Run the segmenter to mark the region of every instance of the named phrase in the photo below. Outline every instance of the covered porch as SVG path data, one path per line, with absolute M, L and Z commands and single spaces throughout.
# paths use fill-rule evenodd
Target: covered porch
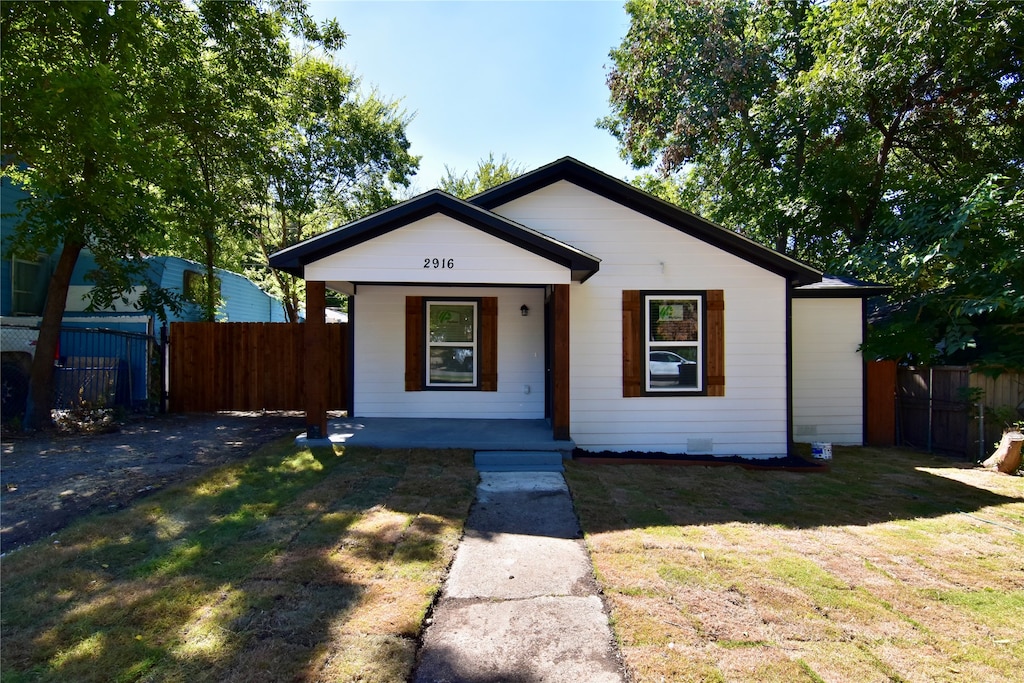
M 342 430 L 361 445 L 461 447 L 483 450 L 571 450 L 569 415 L 569 285 L 583 282 L 598 270 L 599 260 L 575 248 L 438 191 L 431 192 L 273 255 L 270 265 L 306 279 L 305 366 L 307 436 L 312 439 L 333 437 Z M 358 420 L 348 422 L 348 428 L 327 424 L 322 368 L 325 290 L 329 289 L 348 294 L 351 338 L 346 406 Z M 466 336 L 451 342 L 430 313 L 448 307 L 459 308 L 456 324 L 464 326 Z M 459 342 L 458 367 L 443 358 L 444 344 L 454 347 Z M 539 440 L 524 434 L 525 427 L 542 436 Z

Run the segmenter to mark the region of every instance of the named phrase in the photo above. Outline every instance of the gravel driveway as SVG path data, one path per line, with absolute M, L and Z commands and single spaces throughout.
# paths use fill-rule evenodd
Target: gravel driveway
M 0 554 L 57 531 L 75 519 L 92 511 L 122 508 L 135 499 L 167 485 L 186 480 L 211 467 L 248 456 L 257 447 L 278 437 L 304 432 L 303 413 L 226 412 L 214 414 L 168 415 L 132 418 L 117 433 L 94 435 L 49 434 L 42 436 L 4 435 L 0 457 Z

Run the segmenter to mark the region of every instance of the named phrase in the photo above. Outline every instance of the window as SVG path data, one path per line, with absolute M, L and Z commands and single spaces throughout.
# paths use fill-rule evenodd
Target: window
M 42 315 L 49 276 L 47 272 L 47 260 L 45 256 L 40 256 L 34 261 L 12 258 L 11 310 L 14 315 Z
M 702 385 L 703 353 L 703 298 L 699 295 L 676 296 L 648 295 L 645 299 L 646 356 L 648 369 L 646 381 L 646 391 L 701 391 Z
M 477 387 L 477 326 L 478 304 L 474 301 L 427 301 L 426 306 L 427 330 L 427 387 Z
M 185 270 L 183 274 L 183 285 L 182 289 L 185 300 L 192 303 L 200 305 L 206 301 L 207 281 L 205 274 L 194 270 Z M 220 300 L 221 282 L 219 277 L 214 277 L 214 285 L 216 292 L 215 300 Z
M 484 297 L 473 300 L 426 300 L 419 296 L 407 296 L 405 318 L 405 392 L 417 392 L 428 388 L 474 389 L 484 392 L 496 392 L 498 387 L 497 364 L 497 327 L 498 301 L 496 297 Z M 473 315 L 469 321 L 470 331 L 458 328 L 455 315 Z M 442 315 L 448 309 L 452 315 Z M 471 371 L 465 364 L 471 363 Z M 431 319 L 436 311 L 436 320 Z
M 622 359 L 623 397 L 666 395 L 677 396 L 695 395 L 706 396 L 725 396 L 724 292 L 720 290 L 663 292 L 642 292 L 638 290 L 624 290 L 622 294 Z

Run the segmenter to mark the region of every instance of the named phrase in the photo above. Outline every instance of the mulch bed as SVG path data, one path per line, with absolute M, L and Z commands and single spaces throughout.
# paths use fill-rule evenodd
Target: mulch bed
M 829 461 L 821 460 L 813 461 L 794 455 L 761 459 L 746 458 L 738 456 L 723 456 L 653 453 L 632 451 L 620 452 L 603 451 L 593 452 L 578 448 L 573 451 L 572 460 L 587 464 L 635 464 L 718 467 L 723 466 L 737 466 L 750 470 L 763 470 L 805 472 L 828 472 L 830 468 Z

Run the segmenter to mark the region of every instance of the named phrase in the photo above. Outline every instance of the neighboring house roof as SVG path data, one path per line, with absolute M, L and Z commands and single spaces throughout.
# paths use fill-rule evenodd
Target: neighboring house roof
M 764 246 L 731 230 L 718 225 L 647 193 L 623 181 L 610 176 L 571 157 L 566 157 L 470 198 L 470 202 L 485 209 L 491 210 L 559 181 L 569 182 L 622 205 L 787 278 L 796 285 L 805 285 L 821 281 L 822 274 L 809 266 Z
M 887 294 L 892 290 L 891 286 L 863 281 L 850 277 L 824 274 L 820 282 L 804 285 L 794 289 L 794 297 L 799 298 L 866 298 L 874 296 Z
M 275 253 L 270 258 L 270 265 L 296 276 L 302 277 L 306 265 L 385 234 L 418 220 L 437 214 L 442 214 L 497 238 L 570 269 L 574 280 L 583 282 L 599 270 L 600 259 L 551 237 L 438 190 L 432 190 L 412 199 Z

